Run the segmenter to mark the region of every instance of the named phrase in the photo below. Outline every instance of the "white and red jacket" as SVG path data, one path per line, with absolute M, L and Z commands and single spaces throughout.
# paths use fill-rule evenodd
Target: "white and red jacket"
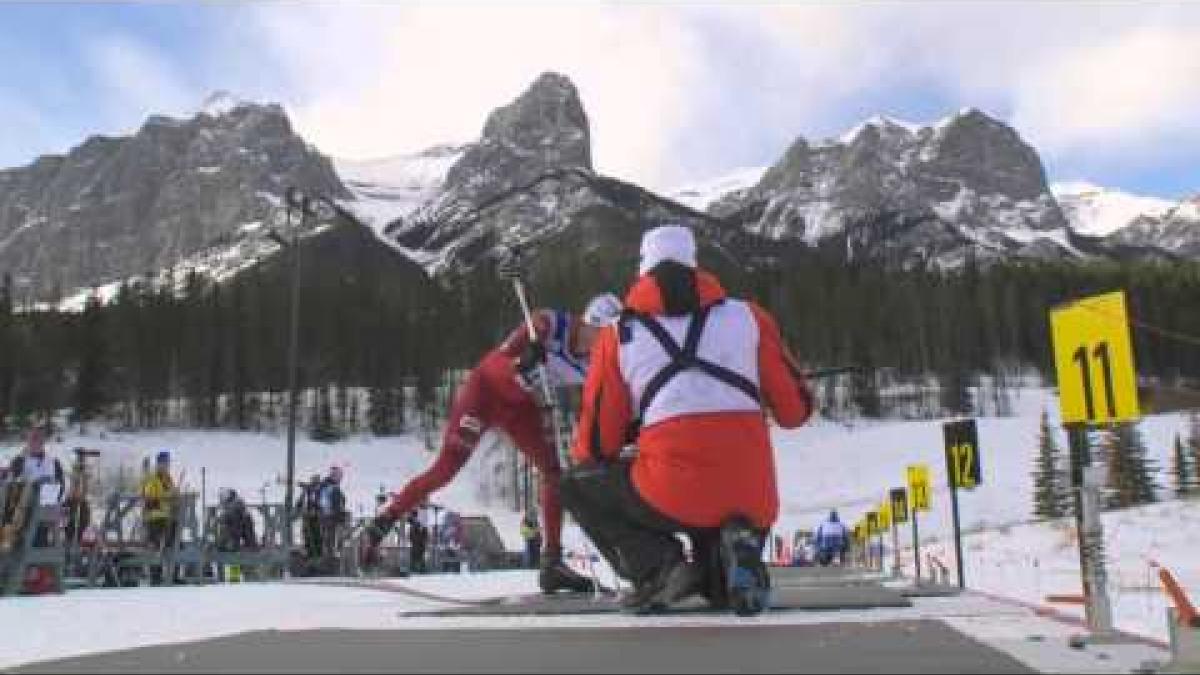
M 585 388 L 579 430 L 572 452 L 575 462 L 614 459 L 636 431 L 637 456 L 631 471 L 638 494 L 657 510 L 688 527 L 716 527 L 735 513 L 749 517 L 757 527 L 769 527 L 778 515 L 778 491 L 766 414 L 769 410 L 781 427 L 800 427 L 811 413 L 811 395 L 781 341 L 777 324 L 767 312 L 755 304 L 729 298 L 715 277 L 697 270 L 696 281 L 702 312 L 681 317 L 665 317 L 661 293 L 653 276 L 642 276 L 629 293 L 624 304 L 635 314 L 604 330 L 595 345 Z

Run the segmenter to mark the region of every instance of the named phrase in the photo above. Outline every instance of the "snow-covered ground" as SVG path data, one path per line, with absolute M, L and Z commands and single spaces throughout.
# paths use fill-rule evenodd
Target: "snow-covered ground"
M 1167 567 L 1189 592 L 1194 602 L 1200 600 L 1200 567 L 1195 562 L 1200 549 L 1200 501 L 1170 501 L 1140 508 L 1104 514 L 1107 585 L 1117 627 L 1128 632 L 1165 641 L 1169 638 L 1166 614 L 1169 602 L 1161 588 L 1156 565 Z M 1051 605 L 1045 601 L 1049 594 L 1081 594 L 1078 555 L 1073 520 L 1049 523 L 1032 523 L 973 534 L 964 539 L 965 575 L 971 588 L 1040 605 L 1051 606 L 1063 613 L 1083 617 L 1083 607 L 1076 605 Z M 925 553 L 933 553 L 953 569 L 954 551 L 948 541 L 928 546 Z
M 65 595 L 11 598 L 0 601 L 0 628 L 5 640 L 0 646 L 0 669 L 38 662 L 161 644 L 180 644 L 255 631 L 331 629 L 370 630 L 414 630 L 565 629 L 593 631 L 615 628 L 689 627 L 714 631 L 767 626 L 938 620 L 1043 672 L 1127 672 L 1148 659 L 1164 659 L 1163 651 L 1142 645 L 1107 648 L 1100 652 L 1071 650 L 1065 644 L 1075 630 L 1021 608 L 972 595 L 955 598 L 916 599 L 913 607 L 833 612 L 771 612 L 747 620 L 721 614 L 634 617 L 620 614 L 513 617 L 406 617 L 401 614 L 453 608 L 458 602 L 526 593 L 533 582 L 532 572 L 491 572 L 479 574 L 447 575 L 388 582 L 389 590 L 356 588 L 348 584 L 278 582 L 197 587 L 75 591 Z
M 1046 409 L 1057 426 L 1057 401 L 1042 389 L 1017 390 L 1013 417 L 979 419 L 983 482 L 975 491 L 960 494 L 966 541 L 968 583 L 974 588 L 1040 604 L 1046 594 L 1078 592 L 1077 557 L 1069 524 L 1031 523 L 1033 464 L 1037 446 L 1039 415 Z M 811 529 L 834 507 L 850 522 L 883 500 L 889 489 L 904 485 L 907 464 L 927 463 L 933 472 L 933 511 L 921 515 L 921 532 L 928 552 L 937 552 L 948 566 L 954 564 L 944 545 L 950 534 L 949 499 L 946 485 L 941 421 L 856 422 L 852 428 L 825 420 L 797 431 L 775 431 L 782 506 L 777 532 L 789 540 L 796 529 Z M 1106 514 L 1105 521 L 1112 593 L 1119 627 L 1148 636 L 1165 638 L 1164 600 L 1148 564 L 1152 559 L 1172 569 L 1196 599 L 1200 599 L 1200 569 L 1194 563 L 1200 543 L 1200 502 L 1167 501 L 1157 505 Z M 285 459 L 284 437 L 266 434 L 222 432 L 166 431 L 79 436 L 70 433 L 50 446 L 52 452 L 65 458 L 70 448 L 81 445 L 100 449 L 108 471 L 122 464 L 134 472 L 142 459 L 166 448 L 176 456 L 176 470 L 187 467 L 187 483 L 198 490 L 201 466 L 207 470 L 207 502 L 214 503 L 219 487 L 234 487 L 251 501 L 281 499 L 283 489 L 279 479 Z M 297 477 L 302 479 L 336 464 L 346 468 L 349 506 L 358 515 L 371 513 L 379 489 L 393 490 L 427 466 L 434 458 L 418 435 L 390 438 L 356 437 L 330 445 L 299 438 L 297 449 Z M 435 501 L 465 514 L 489 514 L 509 549 L 520 550 L 519 513 L 487 499 L 479 487 L 494 467 L 487 459 L 502 451 L 486 440 L 459 478 L 435 497 Z M 1159 463 L 1159 486 L 1168 487 L 1169 450 L 1175 434 L 1185 432 L 1186 420 L 1181 414 L 1146 417 L 1141 426 L 1151 457 Z M 565 534 L 568 551 L 586 551 L 585 539 L 570 526 Z M 0 461 L 17 450 L 0 446 Z M 1057 429 L 1060 446 L 1066 448 L 1065 433 Z M 611 572 L 602 567 L 600 577 L 611 580 Z
M 1032 523 L 1032 483 L 1041 411 L 1046 410 L 1065 456 L 1067 440 L 1058 420 L 1057 400 L 1046 390 L 1024 389 L 1014 401 L 1014 417 L 978 419 L 983 482 L 975 491 L 959 493 L 963 528 L 969 534 L 965 542 L 966 574 L 969 587 L 1042 605 L 1047 594 L 1081 592 L 1072 523 Z M 869 423 L 852 430 L 827 422 L 796 432 L 775 433 L 783 510 L 776 531 L 789 540 L 795 529 L 811 529 L 835 507 L 851 523 L 885 499 L 888 489 L 905 485 L 905 466 L 925 462 L 933 472 L 933 511 L 920 514 L 920 531 L 927 548 L 953 569 L 953 550 L 947 543 L 952 531 L 942 435 L 942 421 Z M 1174 572 L 1196 601 L 1200 601 L 1200 567 L 1194 563 L 1200 551 L 1200 502 L 1169 501 L 1137 509 L 1108 513 L 1104 516 L 1110 586 L 1118 627 L 1145 636 L 1166 640 L 1165 600 L 1149 562 L 1156 561 Z M 1168 498 L 1170 453 L 1176 432 L 1186 436 L 1187 419 L 1182 414 L 1146 417 L 1140 425 L 1151 459 L 1157 463 L 1160 494 Z M 902 548 L 912 541 L 908 528 L 901 530 Z M 1076 606 L 1065 609 L 1082 614 Z

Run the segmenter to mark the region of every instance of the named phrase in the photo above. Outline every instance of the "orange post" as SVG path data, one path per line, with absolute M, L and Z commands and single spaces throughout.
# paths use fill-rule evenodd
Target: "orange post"
M 1083 595 L 1077 594 L 1054 594 L 1046 596 L 1046 601 L 1050 603 L 1065 604 L 1074 604 L 1083 605 L 1087 603 Z
M 1200 615 L 1190 601 L 1186 593 L 1172 574 L 1164 567 L 1160 567 L 1159 576 L 1165 591 L 1175 606 L 1181 625 L 1200 628 Z

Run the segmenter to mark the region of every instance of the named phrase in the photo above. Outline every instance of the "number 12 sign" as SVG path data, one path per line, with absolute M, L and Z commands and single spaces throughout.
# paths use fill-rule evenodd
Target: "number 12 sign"
M 1082 299 L 1051 311 L 1051 324 L 1063 424 L 1103 424 L 1133 420 L 1139 417 L 1135 370 L 1124 293 L 1119 291 Z
M 982 483 L 982 477 L 977 428 L 974 418 L 944 424 L 944 433 L 948 478 L 950 487 L 958 489 L 972 490 Z

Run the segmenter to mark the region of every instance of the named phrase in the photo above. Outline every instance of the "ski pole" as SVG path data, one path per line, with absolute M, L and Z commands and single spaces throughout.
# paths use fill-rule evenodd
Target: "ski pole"
M 539 377 L 545 398 L 550 410 L 556 453 L 562 466 L 566 466 L 567 460 L 564 451 L 563 437 L 554 396 L 549 383 L 544 363 L 539 363 L 537 367 Z M 513 277 L 514 287 L 525 321 L 531 342 L 540 342 L 527 298 L 523 282 L 519 277 Z

